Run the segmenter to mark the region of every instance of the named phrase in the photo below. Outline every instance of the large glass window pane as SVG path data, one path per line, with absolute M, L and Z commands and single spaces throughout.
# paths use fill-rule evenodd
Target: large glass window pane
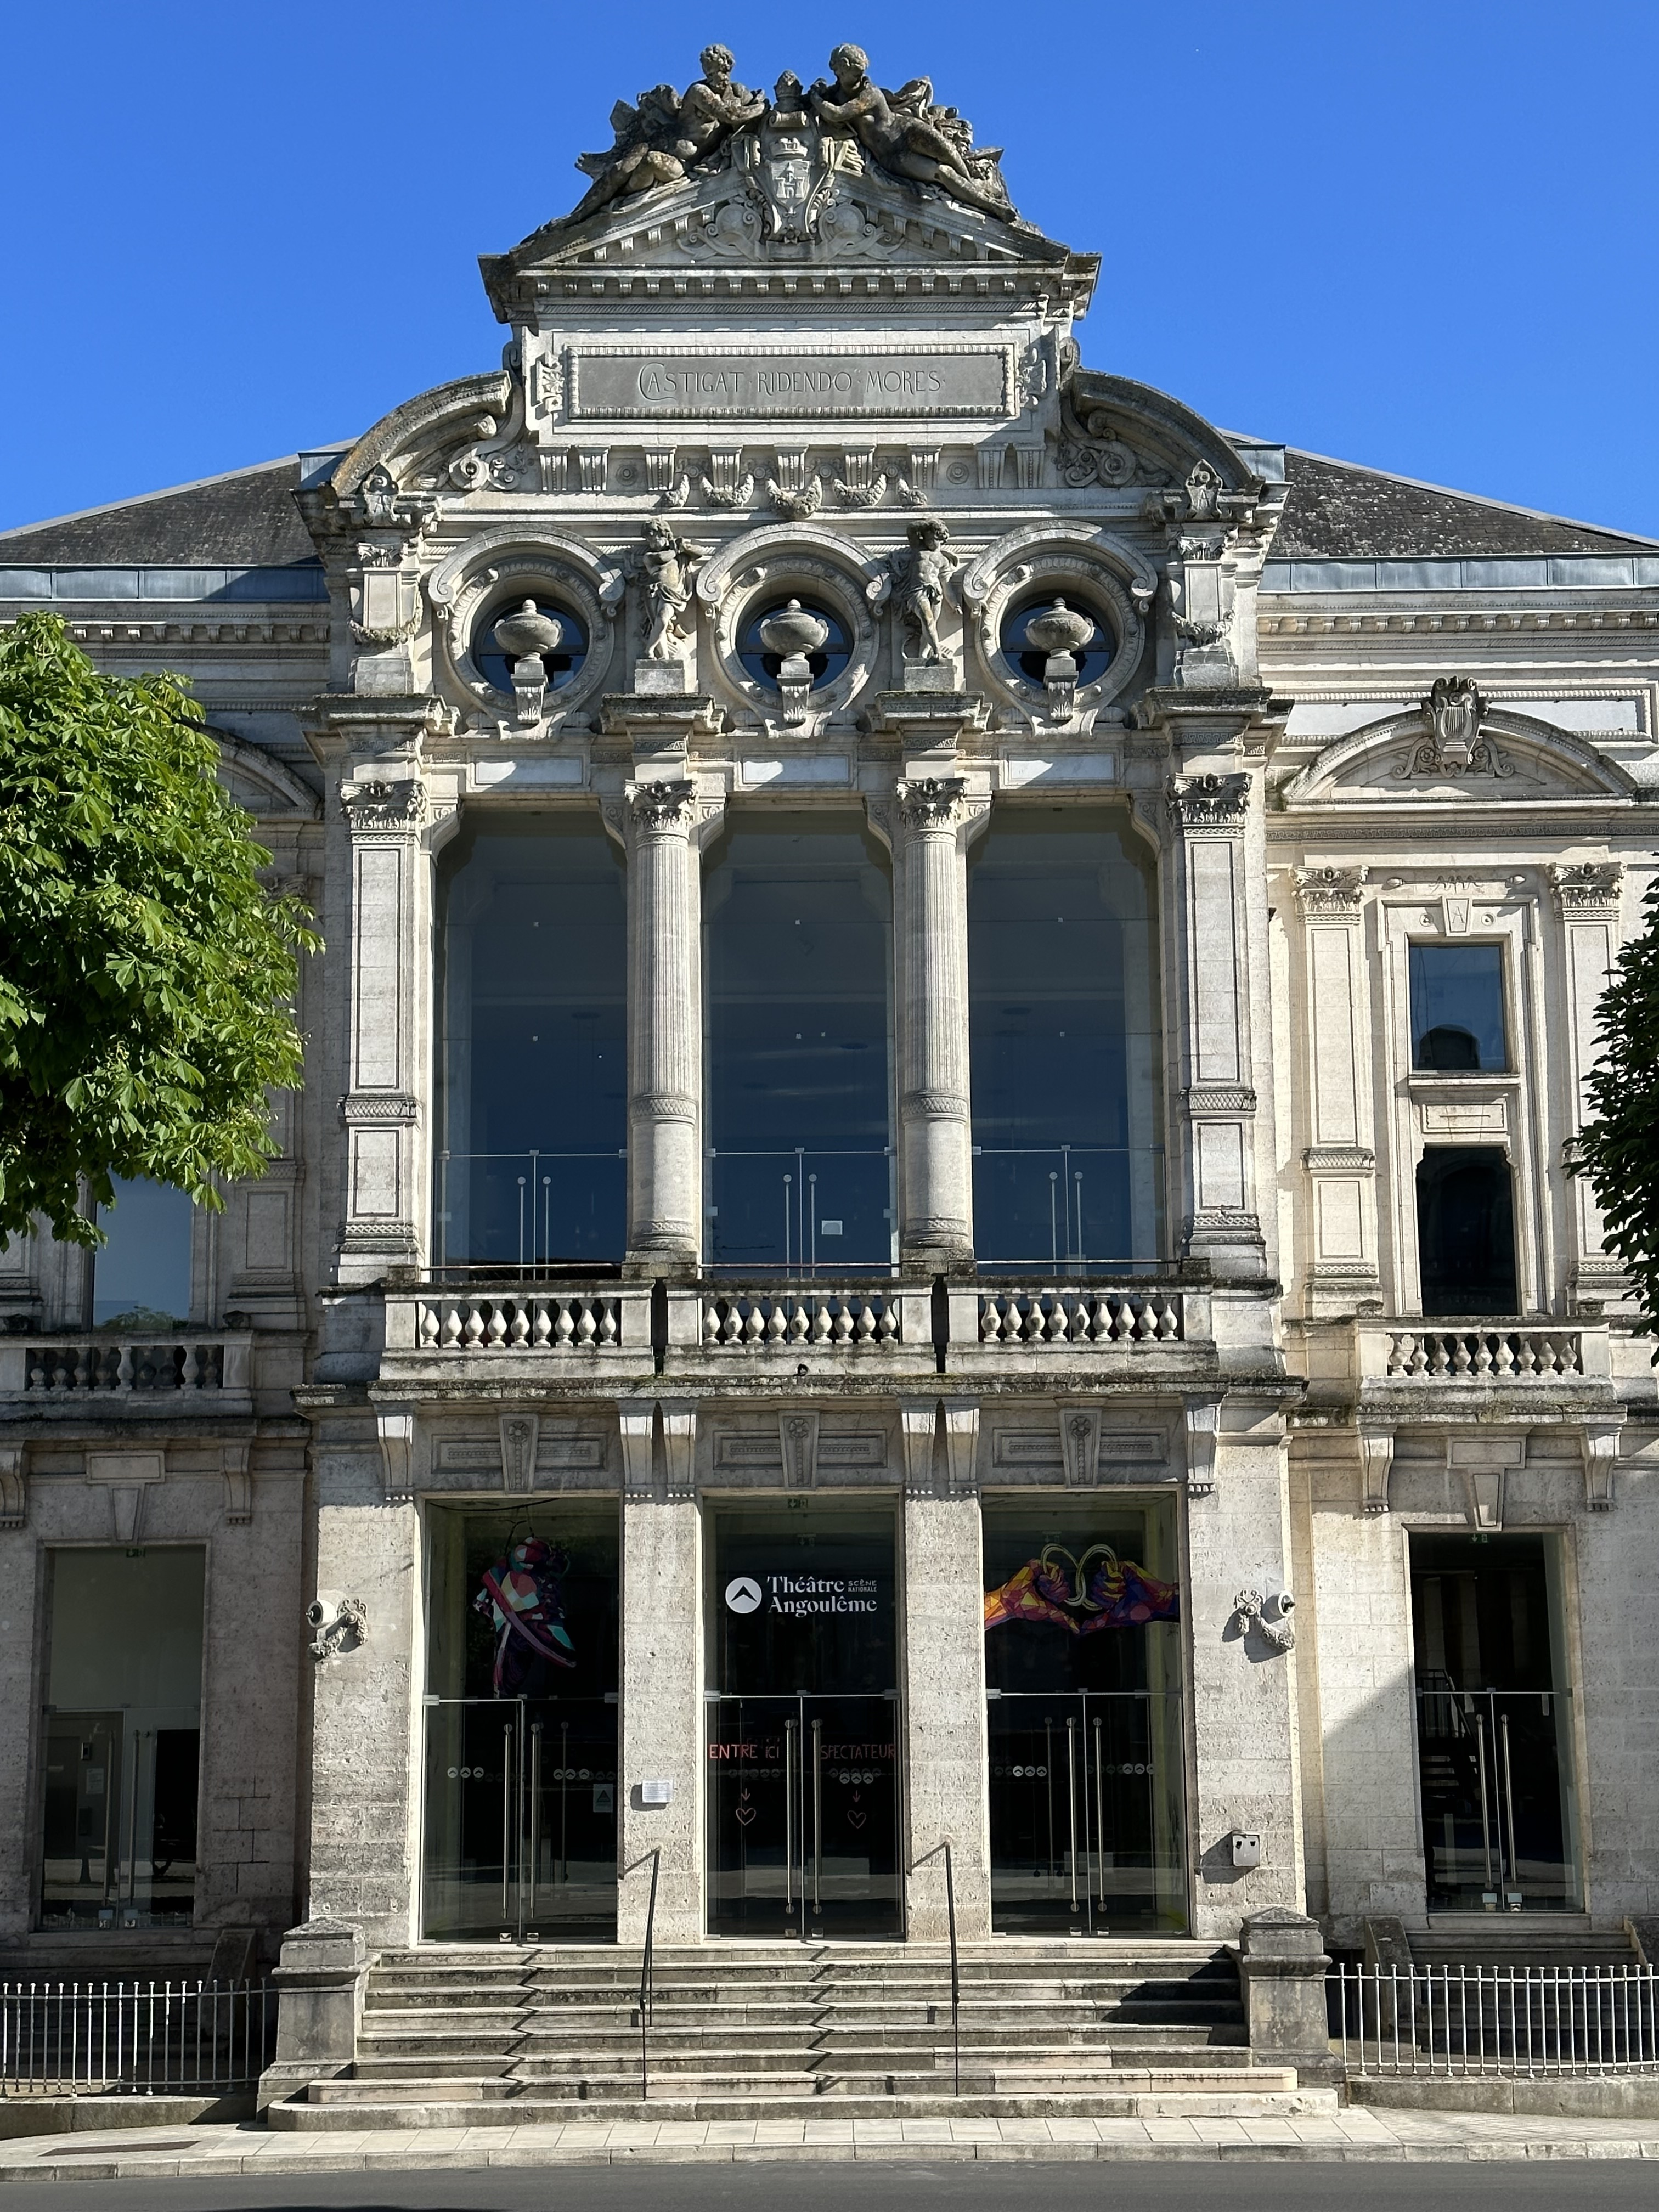
M 1152 880 L 1109 812 L 1091 808 L 1043 809 L 1000 805 L 971 860 L 969 894 L 975 1245 L 981 1267 L 1049 1273 L 1121 1269 L 1158 1263 L 1163 1254 L 1163 1149 L 1161 1139 L 1161 1045 Z
M 1442 1072 L 1502 1071 L 1507 1067 L 1503 1002 L 1502 947 L 1496 945 L 1413 944 L 1409 952 L 1410 988 L 1413 1068 Z
M 464 832 L 445 855 L 441 878 L 441 1023 L 434 1253 L 439 1263 L 516 1266 L 619 1262 L 625 1238 L 626 1049 L 626 918 L 624 866 L 595 814 L 586 811 L 501 830 L 485 823 Z
M 1425 1147 L 1416 1176 L 1422 1310 L 1425 1316 L 1513 1316 L 1518 1310 L 1511 1170 L 1501 1148 L 1484 1146 Z
M 734 1268 L 852 1271 L 889 1268 L 895 1258 L 890 1075 L 890 876 L 881 848 L 855 814 L 788 815 L 756 809 L 738 812 L 711 859 L 704 883 L 708 1121 L 707 1248 L 711 1264 Z
M 41 1838 L 41 1924 L 46 1928 L 88 1925 L 139 1927 L 191 1922 L 195 1891 L 204 1554 L 199 1548 L 60 1549 L 49 1553 L 49 1613 Z
M 94 1261 L 94 1326 L 133 1328 L 188 1322 L 191 1310 L 191 1240 L 194 1208 L 187 1193 L 149 1180 L 114 1178 L 116 1202 L 112 1208 L 100 1207 L 99 1225 L 108 1240 Z

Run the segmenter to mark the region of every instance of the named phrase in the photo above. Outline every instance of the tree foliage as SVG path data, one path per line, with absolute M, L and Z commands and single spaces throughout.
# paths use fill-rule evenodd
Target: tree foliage
M 1602 1039 L 1601 1057 L 1586 1083 L 1597 1116 L 1582 1130 L 1576 1146 L 1576 1168 L 1590 1183 L 1605 1224 L 1604 1246 L 1621 1261 L 1635 1284 L 1644 1313 L 1640 1326 L 1650 1331 L 1659 1325 L 1659 879 L 1646 893 L 1647 918 L 1643 931 L 1622 948 L 1598 1012 Z
M 292 1013 L 299 952 L 320 949 L 301 902 L 265 891 L 256 873 L 271 857 L 252 840 L 252 822 L 215 780 L 219 752 L 182 679 L 164 674 L 124 679 L 100 675 L 53 616 L 40 612 L 0 631 L 0 1244 L 44 1215 L 59 1239 L 94 1246 L 102 1237 L 80 1207 L 82 1180 L 101 1205 L 112 1202 L 112 1178 L 148 1177 L 186 1189 L 199 1204 L 220 1207 L 216 1180 L 258 1175 L 270 1153 L 268 1090 L 299 1083 L 303 1048 Z

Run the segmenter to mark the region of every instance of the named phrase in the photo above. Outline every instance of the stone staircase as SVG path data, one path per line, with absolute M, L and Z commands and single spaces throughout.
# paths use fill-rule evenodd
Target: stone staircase
M 642 2098 L 638 1956 L 611 1948 L 433 1947 L 383 1954 L 371 1971 L 356 2065 L 269 2109 L 270 2124 L 291 2130 L 538 2124 L 623 2118 L 718 2120 L 955 2117 L 1251 2117 L 1334 2110 L 1331 2089 L 1299 2087 L 1294 2069 L 1252 2067 L 1232 1958 L 1202 1943 L 1169 1941 L 1133 1944 L 1015 1942 L 973 1946 L 961 1958 L 961 2092 L 954 2085 L 948 1954 L 939 1945 L 722 1944 L 658 1951 L 648 2048 L 648 2094 Z

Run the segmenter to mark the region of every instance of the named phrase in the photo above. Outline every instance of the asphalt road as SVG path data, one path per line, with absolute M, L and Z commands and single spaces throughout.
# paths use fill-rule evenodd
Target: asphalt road
M 941 2212 L 994 2212 L 1034 2195 L 1073 2202 L 1182 2208 L 1182 2212 L 1239 2212 L 1248 2205 L 1282 2212 L 1443 2212 L 1453 2205 L 1477 2212 L 1530 2212 L 1533 2207 L 1593 2208 L 1601 2212 L 1659 2212 L 1659 2168 L 1644 2160 L 1574 2159 L 1547 2161 L 1247 2163 L 1146 2162 L 948 2165 L 779 2161 L 744 2168 L 661 2163 L 629 2170 L 594 2167 L 419 2175 L 319 2174 L 310 2178 L 0 2183 L 0 2212 L 74 2212 L 83 2205 L 108 2212 L 309 2212 L 310 2208 L 340 2208 L 344 2212 L 568 2212 L 573 2202 L 592 2212 L 845 2212 L 851 2199 L 861 2212 L 911 2212 L 936 2204 Z

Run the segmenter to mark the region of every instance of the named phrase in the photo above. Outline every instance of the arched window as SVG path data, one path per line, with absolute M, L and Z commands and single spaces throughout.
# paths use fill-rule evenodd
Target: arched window
M 1000 805 L 969 864 L 969 911 L 975 1254 L 981 1267 L 1056 1273 L 1121 1270 L 1158 1263 L 1164 1251 L 1161 1040 L 1152 878 L 1107 809 Z
M 1422 1310 L 1425 1316 L 1513 1316 L 1518 1310 L 1511 1173 L 1501 1148 L 1484 1146 L 1426 1147 L 1417 1169 L 1417 1191 Z
M 464 830 L 442 857 L 440 886 L 441 963 L 438 1137 L 434 1253 L 438 1264 L 558 1265 L 620 1262 L 625 1241 L 626 1050 L 626 915 L 624 864 L 593 811 L 495 826 L 487 820 Z
M 888 1269 L 895 1258 L 890 1063 L 891 881 L 885 855 L 859 816 L 848 811 L 791 814 L 760 807 L 734 811 L 708 861 L 704 881 L 707 1258 L 714 1267 L 843 1273 Z

